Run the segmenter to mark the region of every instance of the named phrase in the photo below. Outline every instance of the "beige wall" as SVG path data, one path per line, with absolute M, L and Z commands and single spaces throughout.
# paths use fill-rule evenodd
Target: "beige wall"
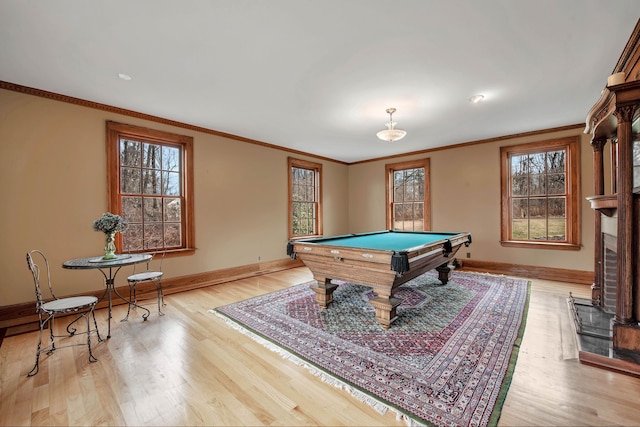
M 0 198 L 2 205 L 0 220 L 0 306 L 32 301 L 34 297 L 33 284 L 25 262 L 25 253 L 31 249 L 42 249 L 52 263 L 54 282 L 62 295 L 102 289 L 102 279 L 98 271 L 63 270 L 61 262 L 72 258 L 99 255 L 104 245 L 104 235 L 92 230 L 92 222 L 107 210 L 105 135 L 105 121 L 110 120 L 194 136 L 196 255 L 167 258 L 162 266 L 168 278 L 256 263 L 286 258 L 287 222 L 287 152 L 89 108 L 0 89 Z M 348 178 L 348 166 L 339 163 L 322 161 L 324 174 L 324 230 L 327 235 L 348 233 L 348 193 L 345 184 Z M 118 276 L 116 286 L 126 284 L 126 267 Z
M 169 278 L 256 263 L 286 258 L 287 218 L 287 152 L 149 121 L 6 90 L 0 90 L 0 198 L 2 205 L 0 220 L 0 306 L 33 301 L 33 285 L 24 259 L 26 251 L 37 248 L 46 252 L 53 266 L 53 277 L 62 295 L 102 289 L 101 275 L 96 271 L 74 271 L 61 269 L 62 262 L 70 258 L 99 255 L 104 245 L 103 234 L 92 231 L 91 223 L 107 209 L 106 180 L 105 121 L 110 120 L 194 136 L 196 255 L 166 259 L 163 268 Z M 442 231 L 470 231 L 473 236 L 473 245 L 467 250 L 477 260 L 593 271 L 593 213 L 584 199 L 593 189 L 591 154 L 588 136 L 582 136 L 582 251 L 537 250 L 500 247 L 499 146 L 579 134 L 578 130 L 469 146 L 394 159 L 347 166 L 336 162 L 323 161 L 324 235 L 332 235 L 385 229 L 385 164 L 423 157 L 431 158 L 432 229 Z M 117 287 L 125 284 L 126 270 L 118 276 Z
M 349 228 L 351 233 L 385 229 L 385 164 L 429 157 L 431 174 L 431 199 L 432 231 L 466 231 L 472 233 L 473 243 L 469 248 L 463 248 L 459 257 L 464 259 L 468 251 L 474 260 L 559 268 L 587 271 L 593 271 L 594 243 L 594 214 L 585 197 L 593 194 L 593 177 L 592 154 L 589 135 L 583 135 L 581 129 L 576 129 L 473 145 L 432 152 L 419 156 L 409 156 L 353 165 L 349 166 Z M 500 246 L 500 147 L 504 146 L 569 136 L 582 135 L 581 154 L 582 250 L 576 251 L 537 249 L 509 248 Z

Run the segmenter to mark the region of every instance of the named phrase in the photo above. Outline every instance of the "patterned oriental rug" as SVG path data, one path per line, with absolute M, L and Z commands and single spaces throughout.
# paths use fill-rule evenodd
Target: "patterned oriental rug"
M 397 310 L 398 318 L 386 331 L 374 319 L 374 310 L 367 300 L 376 296 L 369 287 L 335 281 L 340 286 L 335 290 L 333 303 L 324 311 L 319 308 L 309 284 L 302 284 L 212 310 L 230 324 L 283 356 L 307 367 L 324 380 L 347 390 L 355 397 L 370 404 L 383 414 L 389 408 L 410 425 L 422 424 L 442 426 L 484 426 L 497 424 L 514 368 L 525 323 L 529 291 L 528 281 L 502 276 L 454 271 L 448 285 L 441 285 L 435 272 L 429 272 L 401 286 L 395 295 L 404 300 Z

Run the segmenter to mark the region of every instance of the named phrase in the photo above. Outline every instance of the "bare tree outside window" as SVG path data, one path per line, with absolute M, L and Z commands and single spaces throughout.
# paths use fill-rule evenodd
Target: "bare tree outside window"
M 181 189 L 180 179 L 182 162 L 180 148 L 167 145 L 149 143 L 122 138 L 120 140 L 122 215 L 129 225 L 123 233 L 123 247 L 136 251 L 154 249 L 168 249 L 180 247 L 182 230 Z
M 414 168 L 402 170 L 394 171 L 393 175 L 394 187 L 393 193 L 394 197 L 393 204 L 393 218 L 394 230 L 410 231 L 424 231 L 424 180 L 425 172 L 424 168 Z
M 512 223 L 511 227 L 513 240 L 552 240 L 565 241 L 567 224 L 566 209 L 566 150 L 555 150 L 531 154 L 513 155 L 510 159 L 511 164 L 512 200 Z

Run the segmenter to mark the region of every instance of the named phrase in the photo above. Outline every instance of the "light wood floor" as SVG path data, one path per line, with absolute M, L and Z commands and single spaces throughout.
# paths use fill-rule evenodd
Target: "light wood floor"
M 310 373 L 227 326 L 208 309 L 311 280 L 311 273 L 304 267 L 259 277 L 168 296 L 165 317 L 158 317 L 154 311 L 149 321 L 143 323 L 137 313 L 126 323 L 119 322 L 127 310 L 124 306 L 116 307 L 111 340 L 95 345 L 94 352 L 99 361 L 88 365 L 86 347 L 65 348 L 42 360 L 39 375 L 29 378 L 25 375 L 33 366 L 37 332 L 6 338 L 0 349 L 0 424 L 5 425 L 287 425 L 348 425 L 352 426 L 403 425 L 392 412 L 382 415 L 342 390 L 332 387 Z M 640 425 L 640 379 L 580 364 L 566 304 L 567 293 L 589 297 L 588 286 L 534 280 L 526 329 L 515 372 L 500 421 L 501 426 Z M 106 311 L 99 310 L 98 321 L 104 334 L 106 328 Z

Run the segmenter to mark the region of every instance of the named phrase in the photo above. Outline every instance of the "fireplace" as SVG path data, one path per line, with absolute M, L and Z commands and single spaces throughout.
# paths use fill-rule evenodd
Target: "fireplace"
M 568 303 L 578 337 L 579 360 L 586 363 L 611 368 L 636 375 L 640 375 L 640 354 L 615 348 L 613 340 L 614 331 L 614 319 L 617 309 L 618 289 L 617 266 L 618 260 L 616 236 L 601 232 L 601 260 L 598 264 L 601 268 L 601 276 L 600 285 L 594 283 L 592 290 L 593 297 L 591 299 L 568 297 Z
M 570 294 L 569 301 L 569 306 L 578 335 L 580 347 L 586 347 L 590 351 L 608 355 L 612 333 L 612 320 L 615 315 L 616 309 L 617 285 L 617 252 L 616 237 L 602 232 L 601 238 L 602 246 L 602 277 L 601 284 L 594 283 L 591 299 L 577 298 Z M 601 289 L 593 289 L 597 286 Z

